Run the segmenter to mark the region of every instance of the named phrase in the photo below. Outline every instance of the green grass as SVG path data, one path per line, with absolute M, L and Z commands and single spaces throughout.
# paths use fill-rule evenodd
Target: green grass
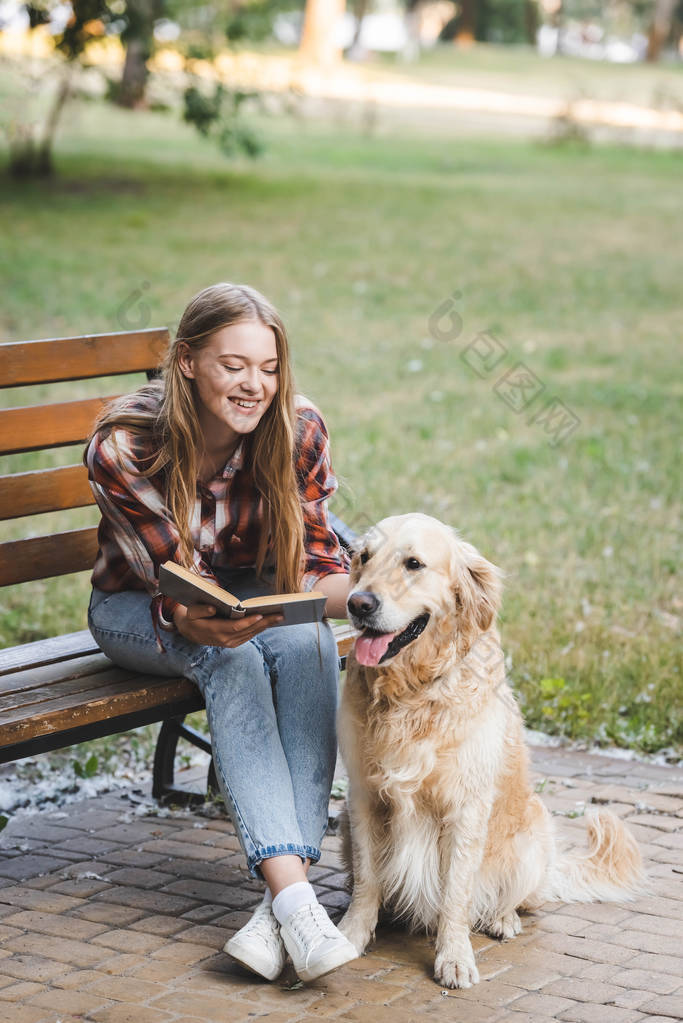
M 47 184 L 2 183 L 0 217 L 12 228 L 2 245 L 0 334 L 10 340 L 125 328 L 138 314 L 151 325 L 175 325 L 189 296 L 220 278 L 247 281 L 276 301 L 290 329 L 300 389 L 322 407 L 332 434 L 334 463 L 343 484 L 333 509 L 358 528 L 391 513 L 421 509 L 454 525 L 507 573 L 502 635 L 528 723 L 549 731 L 652 750 L 682 742 L 680 650 L 673 627 L 682 612 L 675 585 L 680 445 L 679 307 L 683 252 L 675 227 L 680 213 L 680 155 L 625 148 L 552 147 L 525 141 L 449 138 L 440 133 L 382 124 L 371 137 L 348 125 L 274 119 L 261 124 L 269 145 L 263 161 L 229 163 L 168 114 L 126 114 L 92 103 L 75 103 L 58 146 L 59 177 Z M 8 588 L 0 596 L 0 642 L 6 645 L 84 627 L 88 576 Z M 499 376 L 522 360 L 546 387 L 531 411 L 556 395 L 580 418 L 573 437 L 554 449 L 539 425 L 506 407 L 492 387 Z M 463 348 L 482 330 L 493 330 L 508 349 L 500 368 L 482 380 L 463 363 Z M 430 334 L 429 317 L 456 289 L 463 332 L 450 342 Z M 45 398 L 45 388 L 9 395 L 15 405 Z M 3 459 L 2 471 L 34 466 L 34 457 Z M 93 519 L 87 510 L 60 517 L 63 528 Z M 78 460 L 80 452 L 60 451 L 49 462 Z M 12 522 L 3 526 L 4 537 L 22 535 Z

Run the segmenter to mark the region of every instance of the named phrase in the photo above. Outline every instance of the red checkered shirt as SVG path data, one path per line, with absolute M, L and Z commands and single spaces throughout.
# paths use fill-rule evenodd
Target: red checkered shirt
M 99 549 L 91 580 L 94 587 L 111 593 L 127 589 L 157 591 L 159 566 L 167 560 L 178 561 L 179 534 L 164 501 L 164 472 L 150 477 L 139 473 L 152 462 L 158 448 L 150 435 L 139 436 L 120 427 L 108 434 L 96 433 L 88 447 L 86 455 L 90 483 L 102 515 L 98 533 Z M 248 462 L 249 439 L 247 435 L 222 470 L 206 483 L 197 480 L 196 501 L 191 523 L 195 569 L 204 577 L 215 580 L 214 569 L 254 567 L 262 524 L 262 511 Z M 295 467 L 303 513 L 305 561 L 302 589 L 309 590 L 326 575 L 348 572 L 348 558 L 328 523 L 327 500 L 338 487 L 330 462 L 328 433 L 319 410 L 302 396 L 296 396 L 296 422 Z M 164 626 L 169 622 L 177 603 L 165 597 L 160 612 Z M 150 399 L 132 394 L 128 408 L 132 411 L 144 404 L 148 409 Z

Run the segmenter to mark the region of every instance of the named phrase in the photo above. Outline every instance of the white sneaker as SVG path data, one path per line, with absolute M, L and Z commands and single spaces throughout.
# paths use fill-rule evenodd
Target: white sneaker
M 276 979 L 282 971 L 286 958 L 286 950 L 280 935 L 280 926 L 273 913 L 271 905 L 261 903 L 245 926 L 238 931 L 224 946 L 223 950 L 252 971 L 270 980 Z
M 302 907 L 291 915 L 281 926 L 281 936 L 285 946 L 291 957 L 297 975 L 304 981 L 311 981 L 358 957 L 358 951 L 336 927 L 329 918 L 323 906 L 316 902 Z

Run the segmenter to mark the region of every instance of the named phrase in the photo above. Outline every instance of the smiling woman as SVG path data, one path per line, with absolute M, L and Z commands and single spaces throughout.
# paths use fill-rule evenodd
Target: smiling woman
M 162 378 L 111 405 L 98 422 L 84 456 L 102 517 L 88 619 L 95 640 L 115 663 L 140 671 L 192 679 L 204 695 L 218 781 L 253 876 L 261 875 L 269 885 L 263 902 L 247 925 L 228 942 L 225 950 L 253 971 L 273 980 L 280 974 L 288 951 L 302 980 L 311 980 L 356 957 L 355 949 L 332 924 L 305 877 L 309 865 L 319 859 L 336 757 L 335 719 L 339 670 L 336 641 L 328 624 L 279 627 L 281 616 L 252 614 L 236 620 L 219 618 L 208 605 L 184 606 L 158 593 L 159 566 L 169 560 L 222 586 L 240 599 L 275 591 L 292 592 L 314 588 L 328 596 L 327 614 L 344 618 L 349 563 L 328 523 L 327 500 L 336 489 L 325 425 L 318 409 L 294 391 L 286 330 L 278 314 L 265 297 L 245 285 L 217 284 L 203 290 L 189 302 L 167 355 Z

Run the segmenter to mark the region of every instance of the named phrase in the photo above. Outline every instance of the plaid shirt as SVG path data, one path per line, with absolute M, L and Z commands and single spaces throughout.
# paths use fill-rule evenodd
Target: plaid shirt
M 164 501 L 164 472 L 150 477 L 140 476 L 140 469 L 150 465 L 156 452 L 154 439 L 117 428 L 110 435 L 95 434 L 86 451 L 89 480 L 102 515 L 98 533 L 99 549 L 91 580 L 94 587 L 109 592 L 147 589 L 151 594 L 157 590 L 159 566 L 167 560 L 178 561 L 179 535 Z M 214 569 L 254 567 L 263 518 L 248 460 L 249 439 L 247 435 L 222 470 L 206 484 L 197 479 L 196 500 L 191 523 L 195 569 L 204 577 L 215 580 Z M 328 523 L 327 500 L 338 487 L 330 462 L 328 434 L 320 412 L 302 396 L 296 396 L 296 422 L 295 467 L 303 513 L 305 561 L 302 589 L 309 590 L 327 574 L 348 573 L 348 558 Z M 177 604 L 165 597 L 160 611 L 162 624 L 167 625 Z M 133 395 L 128 409 L 132 411 L 151 400 Z

